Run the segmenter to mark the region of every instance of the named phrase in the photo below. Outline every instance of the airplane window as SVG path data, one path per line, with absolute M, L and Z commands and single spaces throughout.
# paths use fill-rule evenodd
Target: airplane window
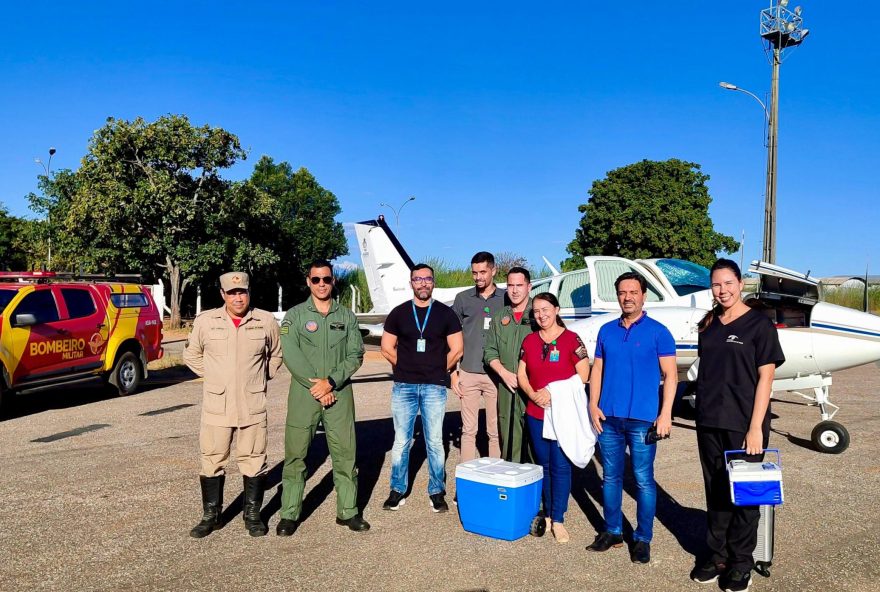
M 584 307 L 582 308 L 591 307 L 591 299 L 589 279 L 589 272 L 585 270 L 584 271 L 573 273 L 562 278 L 558 297 L 561 308 Z
M 615 287 L 615 280 L 623 273 L 638 271 L 625 261 L 609 260 L 603 261 L 601 260 L 596 262 L 596 266 L 598 291 L 598 295 L 601 300 L 607 302 L 617 302 L 617 297 Z M 660 292 L 652 283 L 650 278 L 646 277 L 648 283 L 647 302 L 655 302 L 664 301 Z
M 710 274 L 708 269 L 698 264 L 683 260 L 677 259 L 659 259 L 656 263 L 657 266 L 670 282 L 678 295 L 683 296 L 710 288 Z
M 550 281 L 549 280 L 539 283 L 534 283 L 531 290 L 529 294 L 530 298 L 532 298 L 539 293 L 548 292 L 550 287 Z

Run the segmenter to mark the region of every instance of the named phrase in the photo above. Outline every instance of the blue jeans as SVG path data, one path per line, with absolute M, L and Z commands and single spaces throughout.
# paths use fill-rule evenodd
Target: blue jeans
M 563 523 L 571 490 L 572 474 L 571 464 L 556 441 L 543 438 L 543 421 L 527 415 L 526 419 L 537 462 L 543 467 L 542 498 L 545 515 L 551 518 L 554 522 Z
M 445 492 L 445 454 L 442 438 L 442 426 L 446 408 L 447 388 L 441 385 L 393 382 L 391 408 L 395 433 L 395 437 L 391 453 L 392 468 L 391 477 L 391 489 L 401 494 L 406 493 L 408 487 L 409 453 L 414 442 L 413 437 L 416 415 L 421 412 L 425 439 L 429 474 L 428 495 Z
M 602 457 L 603 471 L 603 497 L 604 515 L 606 531 L 613 534 L 622 534 L 622 518 L 623 477 L 625 462 L 625 450 L 629 447 L 634 476 L 637 488 L 637 526 L 633 537 L 635 541 L 651 542 L 656 506 L 656 488 L 653 467 L 657 446 L 645 444 L 645 436 L 653 422 L 614 417 L 608 417 L 602 424 L 603 432 L 597 437 Z

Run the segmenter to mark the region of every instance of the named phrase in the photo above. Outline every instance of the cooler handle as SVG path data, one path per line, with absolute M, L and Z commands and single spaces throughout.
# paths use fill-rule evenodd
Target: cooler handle
M 729 466 L 729 460 L 728 455 L 735 454 L 746 453 L 746 450 L 742 449 L 737 450 L 730 450 L 724 452 L 725 466 Z M 776 457 L 776 464 L 781 468 L 781 458 L 779 449 L 763 449 L 762 453 L 775 453 Z

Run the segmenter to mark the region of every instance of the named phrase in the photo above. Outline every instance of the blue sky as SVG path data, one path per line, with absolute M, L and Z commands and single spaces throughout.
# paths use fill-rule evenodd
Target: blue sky
M 717 87 L 722 79 L 765 96 L 771 73 L 758 34 L 759 13 L 770 1 L 687 2 L 546 2 L 345 3 L 316 2 L 15 3 L 5 7 L 0 33 L 0 200 L 14 215 L 28 214 L 25 195 L 36 188 L 37 158 L 56 146 L 53 168 L 77 168 L 91 135 L 108 117 L 153 119 L 165 113 L 187 114 L 193 123 L 220 126 L 238 135 L 251 156 L 226 173 L 227 178 L 245 179 L 262 153 L 307 168 L 340 199 L 343 223 L 392 213 L 378 203 L 401 204 L 410 194 L 418 198 L 403 209 L 399 235 L 415 259 L 436 255 L 455 265 L 466 265 L 475 250 L 514 251 L 540 268 L 542 254 L 555 262 L 564 258 L 592 182 L 610 170 L 643 159 L 679 158 L 702 164 L 714 200 L 710 210 L 717 230 L 746 239 L 745 259 L 760 256 L 765 165 L 763 114 L 752 98 Z M 804 18 L 812 33 L 781 68 L 777 263 L 821 275 L 880 271 L 877 159 L 880 154 L 880 87 L 876 73 L 880 47 L 869 41 L 880 22 L 875 11 L 853 11 L 853 4 L 804 0 Z

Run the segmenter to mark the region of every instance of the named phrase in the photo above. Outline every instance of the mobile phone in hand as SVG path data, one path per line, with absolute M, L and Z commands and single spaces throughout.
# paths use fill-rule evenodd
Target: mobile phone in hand
M 668 438 L 670 436 L 661 436 L 658 434 L 656 426 L 652 425 L 646 433 L 645 439 L 645 443 L 649 445 L 655 444 L 660 440 Z

